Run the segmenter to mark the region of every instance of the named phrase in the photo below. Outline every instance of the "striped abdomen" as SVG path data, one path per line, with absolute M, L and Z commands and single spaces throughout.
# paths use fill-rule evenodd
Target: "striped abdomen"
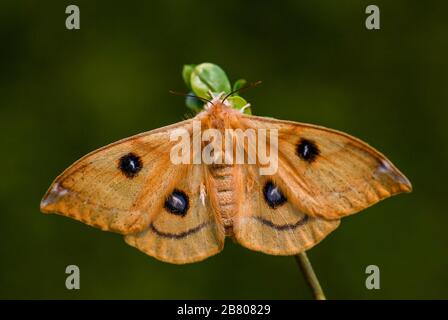
M 236 212 L 235 186 L 233 165 L 221 164 L 215 164 L 208 167 L 213 178 L 213 192 L 215 196 L 215 203 L 225 228 L 226 235 L 232 235 L 232 226 L 233 222 L 232 219 Z

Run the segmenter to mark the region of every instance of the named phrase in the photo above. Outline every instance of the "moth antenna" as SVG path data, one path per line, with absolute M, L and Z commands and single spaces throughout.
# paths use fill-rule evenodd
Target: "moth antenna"
M 260 80 L 258 80 L 258 81 L 247 84 L 249 85 L 243 86 L 243 87 L 232 91 L 224 97 L 223 102 L 228 98 L 235 93 L 240 93 L 249 89 L 257 86 L 263 82 Z
M 189 97 L 196 98 L 200 100 L 205 103 L 209 103 L 213 104 L 211 100 L 198 96 L 197 96 L 193 94 L 181 92 L 173 91 L 174 90 L 169 90 L 169 93 L 175 95 Z

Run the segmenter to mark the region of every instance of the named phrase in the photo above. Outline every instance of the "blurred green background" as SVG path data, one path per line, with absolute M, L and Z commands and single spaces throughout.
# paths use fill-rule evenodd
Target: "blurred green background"
M 446 8 L 442 2 L 374 1 L 381 9 L 381 30 L 369 31 L 365 28 L 365 8 L 372 1 L 214 1 L 95 1 L 1 1 L 0 8 L 0 166 L 2 170 L 0 178 L 1 234 L 0 298 L 140 298 L 144 299 L 201 298 L 235 298 L 310 299 L 311 295 L 292 257 L 276 257 L 253 252 L 228 241 L 223 252 L 200 263 L 181 266 L 162 263 L 126 245 L 120 235 L 100 231 L 65 217 L 39 214 L 39 202 L 52 181 L 60 172 L 86 153 L 118 139 L 182 120 L 186 111 L 183 98 L 167 94 L 169 89 L 186 91 L 181 76 L 182 64 L 209 61 L 223 66 L 232 81 L 242 77 L 251 81 L 264 80 L 262 85 L 243 94 L 252 104 L 254 114 L 317 124 L 348 132 L 368 142 L 386 154 L 411 180 L 415 192 L 386 200 L 357 215 L 343 219 L 341 226 L 320 244 L 308 252 L 329 299 L 448 298 L 448 278 L 446 186 L 448 154 L 448 72 L 447 68 L 448 46 Z M 81 30 L 70 31 L 65 28 L 65 7 L 70 4 L 79 5 L 81 13 Z M 77 264 L 81 271 L 81 290 L 68 291 L 65 287 L 65 266 Z M 365 268 L 371 264 L 379 265 L 381 272 L 381 290 L 367 290 Z

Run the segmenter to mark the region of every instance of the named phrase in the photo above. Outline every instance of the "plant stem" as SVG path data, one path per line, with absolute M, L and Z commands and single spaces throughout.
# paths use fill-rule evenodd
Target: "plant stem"
M 304 275 L 306 281 L 310 287 L 312 291 L 313 295 L 316 300 L 326 300 L 324 293 L 317 277 L 309 260 L 305 251 L 294 256 L 296 260 Z

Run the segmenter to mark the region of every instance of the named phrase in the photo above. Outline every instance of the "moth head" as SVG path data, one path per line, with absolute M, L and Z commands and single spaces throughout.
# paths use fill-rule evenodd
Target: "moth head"
M 204 105 L 204 109 L 207 110 L 215 106 L 228 107 L 230 107 L 230 105 L 228 101 L 226 101 L 222 98 L 225 94 L 225 92 L 221 92 L 217 94 L 212 93 L 214 92 L 209 91 L 209 95 L 211 96 L 211 100 L 207 100 L 209 101 Z

